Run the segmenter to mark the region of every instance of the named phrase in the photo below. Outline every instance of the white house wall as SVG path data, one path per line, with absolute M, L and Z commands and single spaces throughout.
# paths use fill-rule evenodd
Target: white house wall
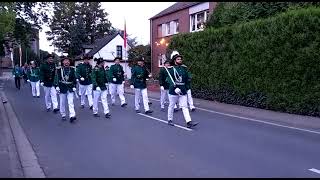
M 118 35 L 112 40 L 97 53 L 94 56 L 94 58 L 99 58 L 101 57 L 108 60 L 113 60 L 117 54 L 116 53 L 116 47 L 118 46 L 122 46 L 122 52 L 123 60 L 127 59 L 127 55 L 125 58 L 125 50 L 123 46 L 124 42 L 124 39 L 119 35 Z M 129 50 L 130 48 L 127 43 L 127 49 Z M 114 56 L 113 56 L 111 52 L 114 52 Z

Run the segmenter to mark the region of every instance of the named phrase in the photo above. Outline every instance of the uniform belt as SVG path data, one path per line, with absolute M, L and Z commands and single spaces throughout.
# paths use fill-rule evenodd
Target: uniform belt
M 60 81 L 61 83 L 66 84 L 72 84 L 72 82 L 62 81 Z
M 185 83 L 182 83 L 176 82 L 176 85 L 185 85 Z

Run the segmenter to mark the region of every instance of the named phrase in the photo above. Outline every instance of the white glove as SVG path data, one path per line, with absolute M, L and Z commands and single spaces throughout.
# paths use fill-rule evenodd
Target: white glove
M 82 77 L 79 79 L 82 81 L 86 80 Z
M 60 88 L 58 87 L 56 87 L 56 91 L 59 92 L 60 92 Z
M 27 81 L 28 82 L 30 82 L 29 78 Z
M 42 86 L 44 86 L 44 83 L 42 82 L 39 84 Z
M 125 81 L 123 81 L 122 84 L 125 84 Z
M 79 79 L 76 79 L 77 82 L 79 82 Z
M 13 75 L 13 78 L 15 78 L 15 75 Z
M 76 92 L 76 88 L 71 89 L 75 92 Z
M 113 78 L 113 81 L 116 82 L 118 80 L 115 78 Z
M 159 89 L 164 90 L 164 87 L 162 86 L 159 87 L 161 88 Z
M 176 94 L 180 94 L 181 93 L 181 89 L 177 88 L 174 90 Z
M 96 87 L 96 89 L 97 91 L 101 91 L 101 88 L 100 87 Z
M 149 74 L 148 77 L 151 78 L 152 76 L 152 74 Z
M 105 86 L 108 87 L 108 83 L 105 83 Z
M 134 85 L 130 85 L 130 88 L 133 89 L 134 89 Z

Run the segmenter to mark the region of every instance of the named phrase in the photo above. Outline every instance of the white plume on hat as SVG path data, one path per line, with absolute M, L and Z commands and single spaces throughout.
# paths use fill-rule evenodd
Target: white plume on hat
M 36 62 L 32 61 L 29 63 L 33 64 Z
M 172 56 L 179 55 L 179 52 L 175 50 L 171 53 L 171 59 L 174 57 Z

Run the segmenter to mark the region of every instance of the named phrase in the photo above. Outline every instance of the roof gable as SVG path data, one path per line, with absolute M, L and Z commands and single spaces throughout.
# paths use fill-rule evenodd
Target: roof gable
M 149 20 L 150 20 L 164 16 L 174 12 L 188 8 L 196 5 L 201 3 L 203 2 L 178 2 L 169 7 L 165 9 L 156 15 L 150 18 Z
M 93 45 L 93 49 L 88 53 L 89 56 L 93 56 L 105 46 L 116 37 L 119 35 L 124 39 L 124 37 L 119 33 L 114 33 L 116 34 L 106 36 L 100 39 L 97 39 Z

